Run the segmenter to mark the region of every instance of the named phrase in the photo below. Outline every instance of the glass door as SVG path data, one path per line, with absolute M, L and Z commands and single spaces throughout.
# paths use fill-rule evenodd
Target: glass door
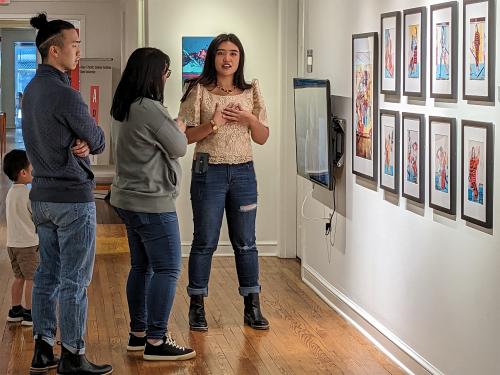
M 21 111 L 22 107 L 22 101 L 24 90 L 27 85 L 35 75 L 37 66 L 36 44 L 32 42 L 15 42 L 15 52 L 14 56 L 15 62 L 15 72 L 14 76 L 15 82 L 15 123 L 16 129 L 21 128 L 21 121 L 22 115 Z

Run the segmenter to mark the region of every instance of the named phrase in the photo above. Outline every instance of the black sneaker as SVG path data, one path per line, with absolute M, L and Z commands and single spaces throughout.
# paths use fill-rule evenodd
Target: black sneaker
M 167 336 L 163 338 L 163 342 L 160 346 L 155 346 L 146 341 L 145 349 L 143 355 L 143 359 L 147 360 L 156 361 L 164 361 L 185 360 L 193 358 L 196 356 L 196 352 L 193 349 L 187 348 L 177 345 L 175 341 L 170 337 Z
M 32 326 L 33 324 L 31 312 L 31 310 L 24 309 L 23 317 L 21 325 L 26 326 Z
M 11 308 L 8 313 L 7 321 L 10 322 L 21 322 L 23 319 L 24 310 L 21 306 L 21 308 Z
M 146 336 L 142 337 L 139 337 L 134 335 L 130 333 L 127 347 L 127 351 L 143 351 L 145 348 L 146 343 L 147 339 Z

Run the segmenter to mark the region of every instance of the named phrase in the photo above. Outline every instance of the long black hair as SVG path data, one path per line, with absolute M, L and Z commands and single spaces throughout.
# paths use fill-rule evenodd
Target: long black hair
M 168 55 L 158 49 L 150 47 L 136 49 L 130 56 L 114 95 L 110 113 L 113 118 L 119 121 L 127 120 L 131 104 L 138 99 L 147 98 L 163 103 L 164 96 L 163 95 L 165 81 L 163 77 L 170 65 L 170 59 Z
M 244 80 L 244 67 L 245 55 L 243 45 L 237 36 L 231 33 L 228 34 L 220 34 L 212 40 L 208 48 L 203 70 L 201 74 L 198 78 L 187 81 L 188 87 L 180 101 L 183 102 L 187 97 L 189 93 L 197 84 L 205 85 L 215 84 L 217 81 L 217 72 L 215 66 L 215 59 L 217 51 L 221 43 L 229 41 L 238 47 L 240 55 L 239 65 L 234 75 L 233 85 L 242 90 L 244 90 L 253 87 Z
M 43 62 L 47 58 L 50 46 L 55 45 L 62 48 L 64 44 L 62 33 L 63 30 L 68 30 L 75 29 L 74 25 L 66 21 L 58 19 L 48 22 L 46 13 L 39 13 L 38 15 L 30 19 L 30 24 L 38 30 L 35 43 L 37 48 L 39 51 Z

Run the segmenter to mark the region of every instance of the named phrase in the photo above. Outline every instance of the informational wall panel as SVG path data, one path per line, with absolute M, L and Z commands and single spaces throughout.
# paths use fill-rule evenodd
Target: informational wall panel
M 111 165 L 111 156 L 110 149 L 111 145 L 110 134 L 110 124 L 111 120 L 110 111 L 112 99 L 112 59 L 94 58 L 82 58 L 80 62 L 80 91 L 84 100 L 88 106 L 90 113 L 100 127 L 104 130 L 106 141 L 106 146 L 105 150 L 102 154 L 91 156 L 91 161 L 93 165 Z

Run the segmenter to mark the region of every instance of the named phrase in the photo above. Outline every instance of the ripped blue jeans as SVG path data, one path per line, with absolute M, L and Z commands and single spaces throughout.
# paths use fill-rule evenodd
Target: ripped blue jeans
M 225 210 L 230 240 L 234 251 L 239 285 L 239 292 L 242 296 L 260 292 L 258 254 L 255 241 L 255 226 L 257 206 L 257 185 L 253 162 L 238 164 L 209 164 L 207 172 L 196 173 L 193 162 L 191 186 L 191 196 L 194 225 L 194 235 L 189 260 L 189 283 L 187 290 L 189 296 L 198 295 L 208 296 L 208 285 L 213 254 L 217 248 L 223 216 Z

